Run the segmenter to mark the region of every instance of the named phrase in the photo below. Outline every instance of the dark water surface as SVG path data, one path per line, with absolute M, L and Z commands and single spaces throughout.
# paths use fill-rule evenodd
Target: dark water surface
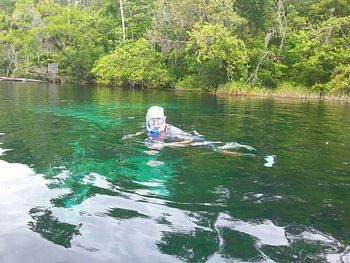
M 241 98 L 222 98 L 206 94 L 152 90 L 140 91 L 63 85 L 11 83 L 0 83 L 0 262 L 232 262 L 350 262 L 350 104 L 336 102 Z M 122 136 L 142 130 L 146 109 L 152 105 L 165 106 L 168 122 L 189 132 L 202 134 L 207 141 L 213 141 L 222 146 L 232 146 L 229 150 L 252 154 L 238 157 L 223 154 L 211 146 L 165 147 L 157 152 L 150 152 L 144 142 L 145 136 L 122 141 Z

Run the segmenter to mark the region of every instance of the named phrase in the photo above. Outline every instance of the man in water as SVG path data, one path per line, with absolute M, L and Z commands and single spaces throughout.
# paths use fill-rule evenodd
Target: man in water
M 191 145 L 196 146 L 207 146 L 211 147 L 215 151 L 235 156 L 241 156 L 241 154 L 236 152 L 232 152 L 225 149 L 221 149 L 220 147 L 215 147 L 212 142 L 208 142 L 200 135 L 194 135 L 186 132 L 170 124 L 166 123 L 166 117 L 164 114 L 164 108 L 157 106 L 153 106 L 148 109 L 146 116 L 146 128 L 148 129 L 136 133 L 123 136 L 123 139 L 127 139 L 147 133 L 148 137 L 145 141 L 147 146 L 152 149 L 156 149 L 159 150 L 166 146 L 175 147 L 187 146 Z
M 193 141 L 198 140 L 201 136 L 196 136 L 186 132 L 170 124 L 166 123 L 166 117 L 164 114 L 164 108 L 157 106 L 153 106 L 148 109 L 146 117 L 146 125 L 148 137 L 145 142 L 150 146 L 156 146 L 158 149 L 160 145 L 165 146 L 183 146 L 191 144 Z M 141 135 L 147 132 L 144 130 L 133 134 L 123 136 L 123 139 L 126 139 Z M 171 140 L 171 143 L 166 143 L 165 140 Z

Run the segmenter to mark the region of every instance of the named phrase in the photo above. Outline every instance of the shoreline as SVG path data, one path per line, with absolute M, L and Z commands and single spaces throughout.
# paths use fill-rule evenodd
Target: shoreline
M 290 94 L 286 95 L 272 92 L 268 93 L 260 92 L 262 93 L 252 93 L 246 92 L 248 93 L 241 92 L 243 93 L 227 92 L 215 92 L 216 95 L 222 97 L 228 97 L 226 96 L 235 97 L 246 97 L 267 98 L 271 98 L 288 99 L 309 100 L 320 100 L 344 102 L 350 102 L 350 96 L 346 95 L 342 96 L 328 95 L 320 96 L 322 95 L 308 94 Z
M 229 82 L 219 87 L 215 92 L 219 96 L 223 95 L 238 96 L 250 96 L 270 98 L 277 98 L 311 100 L 318 100 L 339 101 L 350 102 L 350 95 L 346 94 L 328 92 L 324 90 L 313 90 L 312 88 L 300 85 L 287 82 L 283 82 L 279 84 L 276 88 L 272 88 L 253 86 L 241 83 Z
M 220 90 L 212 91 L 204 91 L 200 89 L 185 89 L 177 88 L 175 89 L 165 89 L 168 91 L 172 90 L 178 92 L 195 92 L 212 94 L 221 97 L 231 97 L 229 98 L 236 97 L 252 97 L 265 99 L 270 98 L 283 99 L 287 99 L 294 100 L 292 99 L 303 100 L 319 100 L 343 102 L 350 102 L 350 96 L 348 95 L 339 96 L 333 95 L 326 95 L 322 96 L 315 94 L 310 94 L 306 93 L 302 94 L 298 93 L 281 94 L 277 92 L 264 92 L 263 90 L 260 92 L 240 92 L 234 91 L 236 92 L 218 91 Z
M 23 78 L 9 77 L 0 77 L 0 81 L 5 81 L 22 82 L 32 82 L 45 83 L 49 83 L 49 81 L 40 80 L 36 79 Z
M 211 94 L 222 97 L 244 97 L 267 98 L 271 98 L 307 100 L 320 100 L 344 102 L 350 102 L 350 95 L 320 95 L 316 93 L 304 90 L 292 89 L 284 89 L 283 86 L 274 90 L 265 88 L 257 87 L 230 87 L 224 86 L 212 91 L 205 90 L 199 89 L 191 89 L 175 87 L 176 88 L 140 88 L 142 89 L 161 90 L 165 91 L 206 93 Z M 25 82 L 48 83 L 55 83 L 53 82 L 42 80 L 26 78 L 6 77 L 0 77 L 0 81 L 19 82 Z M 96 83 L 72 82 L 73 83 L 79 83 L 84 85 L 88 85 L 95 84 L 97 88 L 100 85 Z M 101 86 L 111 87 L 107 85 L 103 85 Z M 57 84 L 61 85 L 63 83 L 56 83 Z M 131 87 L 125 87 L 129 89 Z

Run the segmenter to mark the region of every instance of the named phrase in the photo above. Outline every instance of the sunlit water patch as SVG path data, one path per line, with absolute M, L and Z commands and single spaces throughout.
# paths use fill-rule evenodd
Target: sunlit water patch
M 0 88 L 0 209 L 0 262 L 152 262 L 350 262 L 350 206 L 350 172 L 349 168 L 350 136 L 348 105 L 321 102 L 265 100 L 242 98 L 221 99 L 211 95 L 160 91 L 136 91 L 87 87 L 1 83 Z M 168 122 L 202 139 L 186 147 L 174 147 L 164 144 L 155 149 L 145 142 L 145 135 L 123 141 L 123 136 L 143 129 L 146 109 L 153 104 L 165 106 Z

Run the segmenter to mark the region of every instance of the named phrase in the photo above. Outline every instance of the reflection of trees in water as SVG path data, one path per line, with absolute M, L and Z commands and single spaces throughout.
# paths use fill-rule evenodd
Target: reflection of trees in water
M 64 194 L 50 200 L 51 204 L 52 203 L 57 207 L 72 208 L 73 206 L 81 204 L 84 201 L 97 195 L 101 195 L 114 196 L 119 195 L 118 193 L 113 191 L 113 190 L 106 189 L 99 187 L 94 186 L 91 184 L 87 184 L 76 182 L 78 183 L 74 186 L 70 186 L 69 188 L 71 192 L 72 193 Z M 64 185 L 61 187 L 65 187 Z
M 232 229 L 222 224 L 220 217 L 222 211 L 216 207 L 215 211 L 191 212 L 187 213 L 188 218 L 191 222 L 196 224 L 195 228 L 188 231 L 184 230 L 180 230 L 175 227 L 175 231 L 163 231 L 161 240 L 156 244 L 161 253 L 175 256 L 181 260 L 188 262 L 205 262 L 212 258 L 216 258 L 217 261 L 221 261 L 226 258 L 229 259 L 236 259 L 239 261 L 245 261 L 249 262 L 262 260 L 264 256 L 257 246 L 257 238 L 253 236 Z
M 162 253 L 175 256 L 184 261 L 189 262 L 204 262 L 212 255 L 218 250 L 219 241 L 217 236 L 214 232 L 206 231 L 202 229 L 196 229 L 196 231 L 190 234 L 181 232 L 168 232 L 164 234 L 161 240 L 157 245 L 159 249 Z
M 223 242 L 221 250 L 222 255 L 226 258 L 238 258 L 242 260 L 251 262 L 254 261 L 262 261 L 263 257 L 260 252 L 256 248 L 256 240 L 247 234 L 238 232 L 227 228 L 221 228 L 220 231 Z
M 177 232 L 168 232 L 164 234 L 161 240 L 157 245 L 159 249 L 162 253 L 175 256 L 187 262 L 205 262 L 216 253 L 220 253 L 220 258 L 226 258 L 230 259 L 234 258 L 245 261 L 258 261 L 263 259 L 263 255 L 256 249 L 256 240 L 249 235 L 232 230 L 228 228 L 221 228 L 219 233 L 213 231 L 209 231 L 198 228 L 193 232 L 189 233 Z
M 118 208 L 111 208 L 113 209 L 109 209 L 107 213 L 106 211 L 106 215 L 119 220 L 124 220 L 138 218 L 145 218 L 149 219 L 150 217 L 148 216 L 133 210 Z
M 294 233 L 286 232 L 286 241 L 288 236 L 290 238 L 286 244 L 267 244 L 257 236 L 232 229 L 226 226 L 216 226 L 215 229 L 204 229 L 198 226 L 195 230 L 188 232 L 184 231 L 164 232 L 161 239 L 157 244 L 158 248 L 162 254 L 172 255 L 186 262 L 206 262 L 211 259 L 215 262 L 221 262 L 227 260 L 235 262 L 263 262 L 267 261 L 280 262 L 325 262 L 325 255 L 329 253 L 346 253 L 346 246 L 340 246 L 336 239 L 329 238 L 324 234 L 315 235 L 314 239 L 308 239 L 303 237 L 302 233 L 307 233 L 312 234 L 315 230 L 300 226 L 300 233 Z M 255 223 L 257 224 L 256 232 L 260 234 L 265 233 L 267 241 L 276 234 L 272 231 L 261 231 L 263 223 L 254 222 L 250 225 L 254 227 Z M 272 242 L 279 242 L 278 237 Z M 248 226 L 251 223 L 246 222 Z
M 60 222 L 56 217 L 52 216 L 52 212 L 48 209 L 40 207 L 37 207 L 30 209 L 29 213 L 33 219 L 33 221 L 27 222 L 31 230 L 41 235 L 45 239 L 54 243 L 62 246 L 67 248 L 71 248 L 71 242 L 72 238 L 76 235 L 81 235 L 79 230 L 82 224 L 77 225 L 73 225 L 68 223 Z

